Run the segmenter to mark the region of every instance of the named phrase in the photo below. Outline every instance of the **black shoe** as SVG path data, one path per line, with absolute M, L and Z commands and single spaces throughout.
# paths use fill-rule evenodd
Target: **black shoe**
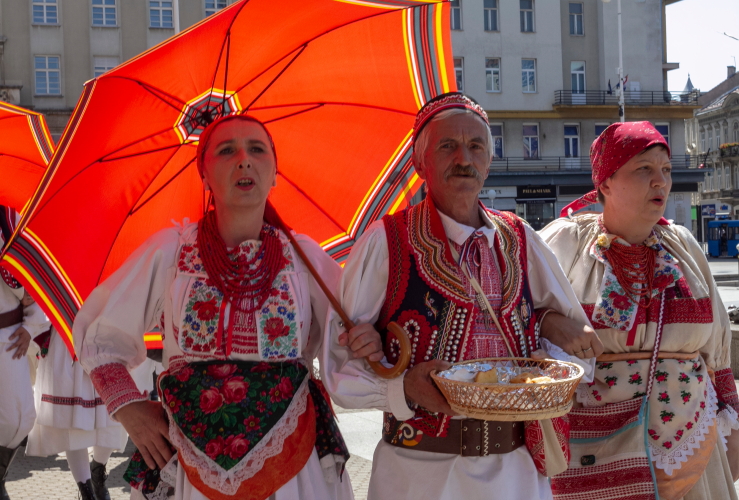
M 80 500 L 96 500 L 93 491 L 91 480 L 88 479 L 85 483 L 79 482 L 77 484 L 79 491 L 79 496 Z
M 107 480 L 108 476 L 106 472 L 106 464 L 103 464 L 96 462 L 93 457 L 90 464 L 92 489 L 94 494 L 95 500 L 111 500 L 105 481 Z

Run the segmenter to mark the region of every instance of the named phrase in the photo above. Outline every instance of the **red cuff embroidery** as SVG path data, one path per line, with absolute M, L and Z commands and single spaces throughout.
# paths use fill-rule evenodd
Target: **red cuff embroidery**
M 146 400 L 146 395 L 140 392 L 131 376 L 125 366 L 119 363 L 110 363 L 97 367 L 91 371 L 90 376 L 92 382 L 95 388 L 100 395 L 108 410 L 111 415 L 121 407 L 131 402 Z
M 731 368 L 726 368 L 715 372 L 715 387 L 719 401 L 731 407 L 739 413 L 739 396 L 738 396 L 733 374 Z

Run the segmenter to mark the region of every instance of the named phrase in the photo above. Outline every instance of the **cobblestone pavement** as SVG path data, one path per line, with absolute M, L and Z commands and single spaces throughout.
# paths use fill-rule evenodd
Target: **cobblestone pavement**
M 64 456 L 58 456 L 42 458 L 36 457 L 18 456 L 13 463 L 6 483 L 6 487 L 12 500 L 73 500 L 78 498 L 78 491 Z M 108 483 L 112 500 L 129 500 L 130 488 L 122 479 L 128 458 L 133 454 L 134 447 L 130 441 L 124 453 L 114 453 L 110 459 L 108 469 L 109 476 Z M 366 500 L 372 461 L 354 455 L 348 463 L 347 472 L 352 481 L 356 500 Z

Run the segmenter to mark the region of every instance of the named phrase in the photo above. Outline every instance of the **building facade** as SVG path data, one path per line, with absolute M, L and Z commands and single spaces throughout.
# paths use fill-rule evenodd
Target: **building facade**
M 177 29 L 183 29 L 227 6 L 232 0 L 0 0 L 0 99 L 44 113 L 53 136 L 58 140 L 76 103 L 85 82 L 173 36 Z M 125 96 L 121 96 L 121 105 L 125 105 Z
M 452 36 L 458 87 L 478 101 L 488 112 L 495 144 L 495 157 L 482 199 L 485 203 L 498 209 L 515 211 L 537 229 L 557 217 L 562 207 L 592 189 L 589 147 L 598 135 L 610 124 L 619 120 L 618 108 L 617 71 L 619 56 L 616 2 L 605 3 L 600 0 L 453 0 L 452 5 Z M 665 26 L 666 6 L 676 0 L 632 0 L 622 2 L 623 56 L 625 83 L 625 116 L 628 121 L 649 120 L 665 135 L 673 152 L 673 195 L 668 203 L 667 216 L 692 229 L 691 209 L 685 209 L 682 200 L 692 200 L 702 174 L 697 172 L 695 160 L 685 156 L 685 122 L 697 107 L 698 92 L 671 92 L 666 89 L 667 72 L 680 66 L 667 60 Z
M 688 151 L 698 154 L 704 177 L 699 185 L 700 201 L 700 235 L 705 242 L 709 220 L 739 220 L 739 77 L 734 66 L 728 66 L 727 71 L 727 79 L 716 87 L 702 95 L 699 102 L 702 106 L 691 120 L 686 121 L 686 140 Z

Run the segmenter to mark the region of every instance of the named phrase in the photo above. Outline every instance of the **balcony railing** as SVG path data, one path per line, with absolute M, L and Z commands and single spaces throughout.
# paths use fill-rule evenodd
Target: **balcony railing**
M 699 92 L 663 91 L 625 90 L 624 95 L 625 105 L 638 106 L 669 105 L 697 105 Z M 612 92 L 601 90 L 589 90 L 583 91 L 561 90 L 555 91 L 555 100 L 554 105 L 618 105 L 619 101 L 618 92 L 615 88 Z
M 577 157 L 554 157 L 541 157 L 534 159 L 530 158 L 516 157 L 495 158 L 491 164 L 491 173 L 504 171 L 519 172 L 552 172 L 556 171 L 567 172 L 590 171 L 592 168 L 589 157 L 585 156 Z M 671 160 L 673 170 L 697 169 L 703 161 L 703 156 L 678 155 L 674 155 Z

